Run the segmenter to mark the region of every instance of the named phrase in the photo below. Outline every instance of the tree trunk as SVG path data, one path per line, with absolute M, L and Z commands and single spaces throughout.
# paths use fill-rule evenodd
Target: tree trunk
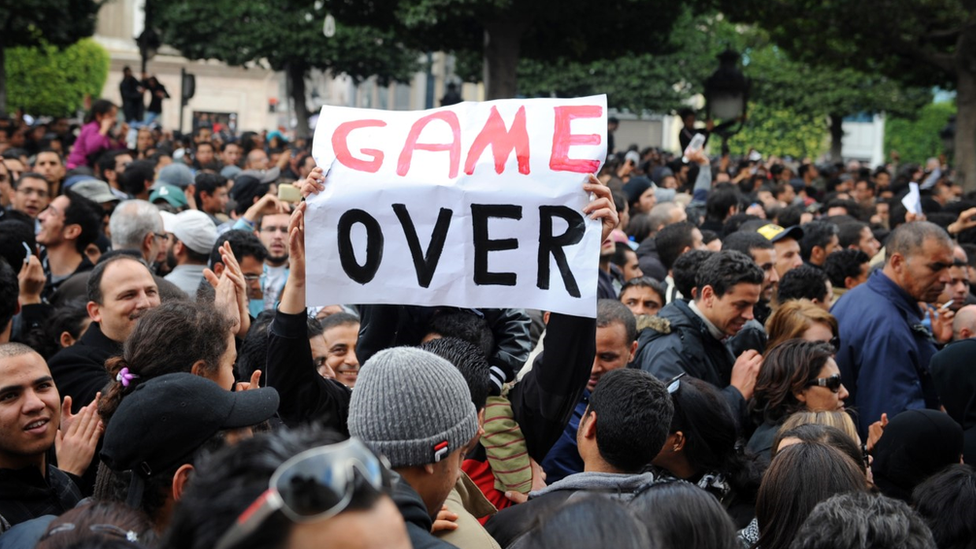
M 286 65 L 286 76 L 288 85 L 294 105 L 297 124 L 295 131 L 297 137 L 311 138 L 311 133 L 309 127 L 308 120 L 310 115 L 306 101 L 305 83 L 304 79 L 307 71 L 306 67 L 300 64 L 290 64 Z
M 956 101 L 957 105 L 956 130 L 954 144 L 954 164 L 965 192 L 976 191 L 976 66 L 965 67 L 960 62 L 957 74 L 957 90 Z
M 5 67 L 5 46 L 0 42 L 0 117 L 5 117 L 7 110 L 7 93 Z
M 514 98 L 517 90 L 517 66 L 520 56 L 521 40 L 528 22 L 523 20 L 504 18 L 500 18 L 484 22 L 484 82 L 487 100 Z
M 830 159 L 834 162 L 843 162 L 842 151 L 844 133 L 843 126 L 843 115 L 832 114 L 829 116 L 830 126 L 831 145 L 830 152 Z

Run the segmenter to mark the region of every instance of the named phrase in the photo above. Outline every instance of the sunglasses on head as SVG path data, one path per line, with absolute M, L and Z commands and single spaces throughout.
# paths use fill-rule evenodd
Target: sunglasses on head
M 807 386 L 818 386 L 825 387 L 835 393 L 839 392 L 842 382 L 840 374 L 836 374 L 826 378 L 819 378 L 808 381 Z
M 675 394 L 680 388 L 680 379 L 686 375 L 686 372 L 682 372 L 670 380 L 667 385 L 667 390 L 669 394 Z
M 218 541 L 214 549 L 228 549 L 236 545 L 256 531 L 269 516 L 279 510 L 294 522 L 307 522 L 328 519 L 342 512 L 352 500 L 356 488 L 358 476 L 379 492 L 390 487 L 389 464 L 384 458 L 373 453 L 358 439 L 352 438 L 346 441 L 305 451 L 282 463 L 270 478 L 269 488 L 241 513 L 229 530 Z

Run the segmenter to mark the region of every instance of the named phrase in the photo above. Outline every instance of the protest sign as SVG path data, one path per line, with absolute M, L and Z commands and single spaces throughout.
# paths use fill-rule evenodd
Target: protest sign
M 590 198 L 581 188 L 588 174 L 598 172 L 606 155 L 606 96 L 570 99 L 536 99 L 467 103 L 426 111 L 386 111 L 324 106 L 315 129 L 313 157 L 328 175 L 324 192 L 309 198 L 306 217 L 307 297 L 309 305 L 354 304 L 383 304 L 444 305 L 474 308 L 535 308 L 581 316 L 595 316 L 601 224 L 580 212 Z

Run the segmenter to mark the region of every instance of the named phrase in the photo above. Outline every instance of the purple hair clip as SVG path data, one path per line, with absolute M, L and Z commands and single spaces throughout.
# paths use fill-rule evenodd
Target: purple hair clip
M 119 372 L 116 377 L 116 381 L 121 382 L 122 386 L 128 388 L 133 379 L 139 378 L 140 376 L 131 373 L 127 367 L 123 367 Z

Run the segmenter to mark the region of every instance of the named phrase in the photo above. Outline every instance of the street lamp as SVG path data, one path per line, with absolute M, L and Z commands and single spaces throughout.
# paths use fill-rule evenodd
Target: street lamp
M 954 150 L 956 126 L 956 115 L 949 116 L 946 126 L 938 133 L 942 142 L 943 150 L 947 155 L 951 155 Z
M 726 50 L 717 56 L 720 62 L 720 66 L 704 83 L 707 117 L 730 121 L 743 118 L 746 113 L 750 82 L 737 67 L 737 63 L 740 57 L 738 53 L 730 49 Z M 736 133 L 741 127 L 741 122 L 739 128 L 732 132 L 726 132 L 728 136 Z

